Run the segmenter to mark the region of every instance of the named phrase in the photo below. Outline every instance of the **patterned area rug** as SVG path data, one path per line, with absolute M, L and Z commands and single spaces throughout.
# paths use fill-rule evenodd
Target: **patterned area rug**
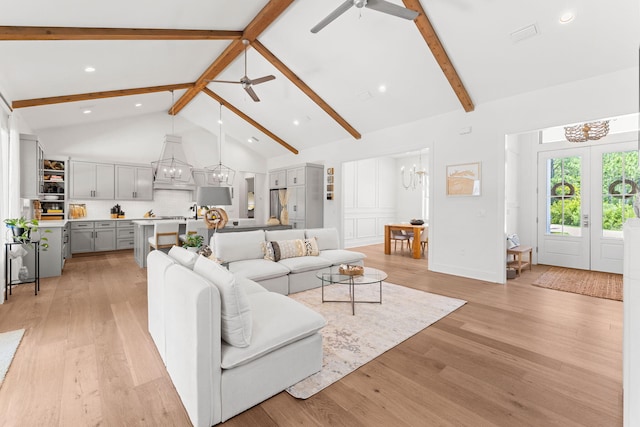
M 25 331 L 24 329 L 17 330 L 3 333 L 0 333 L 0 388 L 2 384 L 18 347 L 21 341 Z
M 622 301 L 623 277 L 619 274 L 608 273 L 556 267 L 551 267 L 548 271 L 542 274 L 537 280 L 533 282 L 533 285 L 546 288 L 575 293 L 591 296 Z
M 420 291 L 384 282 L 382 294 L 382 304 L 355 303 L 355 315 L 352 315 L 350 303 L 321 302 L 321 289 L 317 288 L 289 296 L 323 315 L 329 324 L 322 330 L 324 355 L 322 370 L 287 389 L 288 393 L 297 398 L 305 399 L 320 391 L 373 359 L 464 305 L 466 301 Z M 356 300 L 379 301 L 379 284 L 355 286 Z M 335 299 L 344 300 L 349 298 L 348 287 L 344 285 L 325 286 L 325 299 Z

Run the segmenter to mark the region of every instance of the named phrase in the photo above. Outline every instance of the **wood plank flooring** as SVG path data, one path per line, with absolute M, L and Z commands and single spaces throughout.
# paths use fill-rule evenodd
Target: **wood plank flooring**
M 298 400 L 283 392 L 223 424 L 230 426 L 433 426 L 622 426 L 622 303 L 530 286 L 548 267 L 536 266 L 505 286 L 429 272 L 424 261 L 400 254 L 384 255 L 382 244 L 357 249 L 367 254 L 366 265 L 383 269 L 389 274 L 389 282 L 467 300 L 468 304 L 307 400 Z M 0 391 L 0 425 L 12 426 L 189 426 L 189 420 L 147 331 L 146 271 L 137 267 L 130 251 L 93 256 L 75 257 L 67 262 L 62 277 L 42 279 L 40 295 L 34 297 L 32 285 L 17 286 L 8 302 L 0 306 L 0 332 L 23 328 L 27 331 Z

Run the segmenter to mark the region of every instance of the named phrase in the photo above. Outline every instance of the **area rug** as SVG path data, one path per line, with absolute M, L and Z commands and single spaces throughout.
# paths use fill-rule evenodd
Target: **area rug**
M 1 387 L 7 372 L 10 366 L 17 349 L 21 341 L 25 331 L 24 329 L 23 329 L 2 333 L 0 333 L 0 387 Z
M 623 277 L 619 274 L 608 273 L 557 267 L 551 267 L 548 271 L 542 274 L 538 279 L 533 282 L 535 286 L 591 296 L 622 301 Z
M 355 315 L 352 315 L 350 303 L 321 302 L 321 289 L 317 288 L 289 296 L 323 315 L 327 321 L 327 326 L 322 329 L 323 341 L 323 366 L 321 371 L 288 388 L 287 392 L 296 398 L 305 399 L 320 391 L 395 346 L 464 305 L 466 301 L 425 292 L 389 283 L 383 282 L 382 304 L 372 303 L 355 303 Z M 379 284 L 355 286 L 356 300 L 379 301 Z M 344 285 L 325 286 L 325 299 L 349 299 L 348 287 Z

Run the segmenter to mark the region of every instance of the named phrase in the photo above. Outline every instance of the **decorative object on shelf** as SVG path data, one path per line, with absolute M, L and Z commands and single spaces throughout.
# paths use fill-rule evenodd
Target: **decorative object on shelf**
M 423 225 L 424 223 L 425 222 L 421 219 L 411 219 L 410 222 L 411 225 Z
M 406 167 L 402 166 L 400 171 L 402 184 L 405 189 L 412 189 L 421 188 L 426 183 L 427 173 L 426 168 L 422 165 L 421 152 L 419 154 L 419 167 L 415 164 L 410 168 L 408 170 L 408 183 L 405 177 L 405 168 Z
M 172 135 L 165 135 L 165 140 L 159 161 L 151 162 L 155 181 L 161 182 L 182 183 L 187 183 L 191 181 L 192 171 L 193 167 L 186 160 L 181 145 L 182 141 L 181 137 L 175 135 L 174 124 L 174 116 L 175 118 L 174 108 L 175 104 L 174 99 L 174 92 L 171 90 L 172 98 L 171 120 L 172 131 Z
M 267 225 L 272 226 L 276 225 L 280 225 L 280 221 L 274 216 L 270 216 L 270 217 L 266 222 Z
M 326 199 L 328 200 L 332 200 L 335 198 L 334 185 L 334 169 L 332 166 L 331 168 L 327 168 L 327 194 Z
M 228 221 L 228 217 L 226 211 L 221 208 L 210 208 L 204 216 L 204 219 L 208 229 L 212 229 L 216 230 L 219 229 L 224 228 Z
M 18 279 L 23 282 L 28 280 L 29 276 L 29 272 L 27 267 L 23 265 L 23 266 L 20 267 L 18 273 Z
M 359 265 L 340 264 L 339 269 L 339 274 L 344 275 L 350 276 L 354 276 L 363 275 L 364 273 L 364 267 Z
M 205 167 L 205 171 L 207 176 L 207 179 L 210 183 L 222 185 L 223 184 L 231 186 L 233 183 L 235 175 L 235 171 L 222 163 L 222 146 L 224 138 L 222 127 L 222 103 L 219 104 L 219 117 L 218 121 L 219 127 L 218 145 L 219 149 L 219 164 Z
M 609 134 L 609 120 L 603 120 L 605 121 L 600 121 L 585 123 L 573 126 L 568 126 L 564 127 L 565 133 L 565 138 L 570 142 L 585 142 L 589 140 L 598 140 Z
M 449 196 L 481 196 L 481 166 L 480 162 L 475 162 L 473 163 L 469 163 L 446 166 L 446 194 Z
M 287 189 L 279 189 L 278 194 L 282 209 L 281 211 L 280 220 L 281 224 L 285 225 L 289 225 L 289 218 L 288 207 L 289 193 Z

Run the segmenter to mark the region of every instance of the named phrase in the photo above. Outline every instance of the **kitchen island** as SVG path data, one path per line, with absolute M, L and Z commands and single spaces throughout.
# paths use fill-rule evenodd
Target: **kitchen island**
M 146 259 L 150 249 L 148 242 L 148 238 L 154 236 L 154 226 L 155 222 L 163 219 L 152 219 L 136 220 L 133 221 L 134 227 L 134 257 L 137 264 L 142 268 L 146 268 Z M 231 224 L 227 224 L 227 226 L 216 231 L 217 233 L 238 232 L 260 230 L 274 230 L 291 229 L 292 225 L 258 225 L 254 224 L 240 225 L 235 226 Z M 186 219 L 184 220 L 173 220 L 180 224 L 179 229 L 179 234 L 185 234 L 186 230 Z M 204 239 L 205 244 L 209 244 L 214 233 L 214 229 L 210 229 Z

